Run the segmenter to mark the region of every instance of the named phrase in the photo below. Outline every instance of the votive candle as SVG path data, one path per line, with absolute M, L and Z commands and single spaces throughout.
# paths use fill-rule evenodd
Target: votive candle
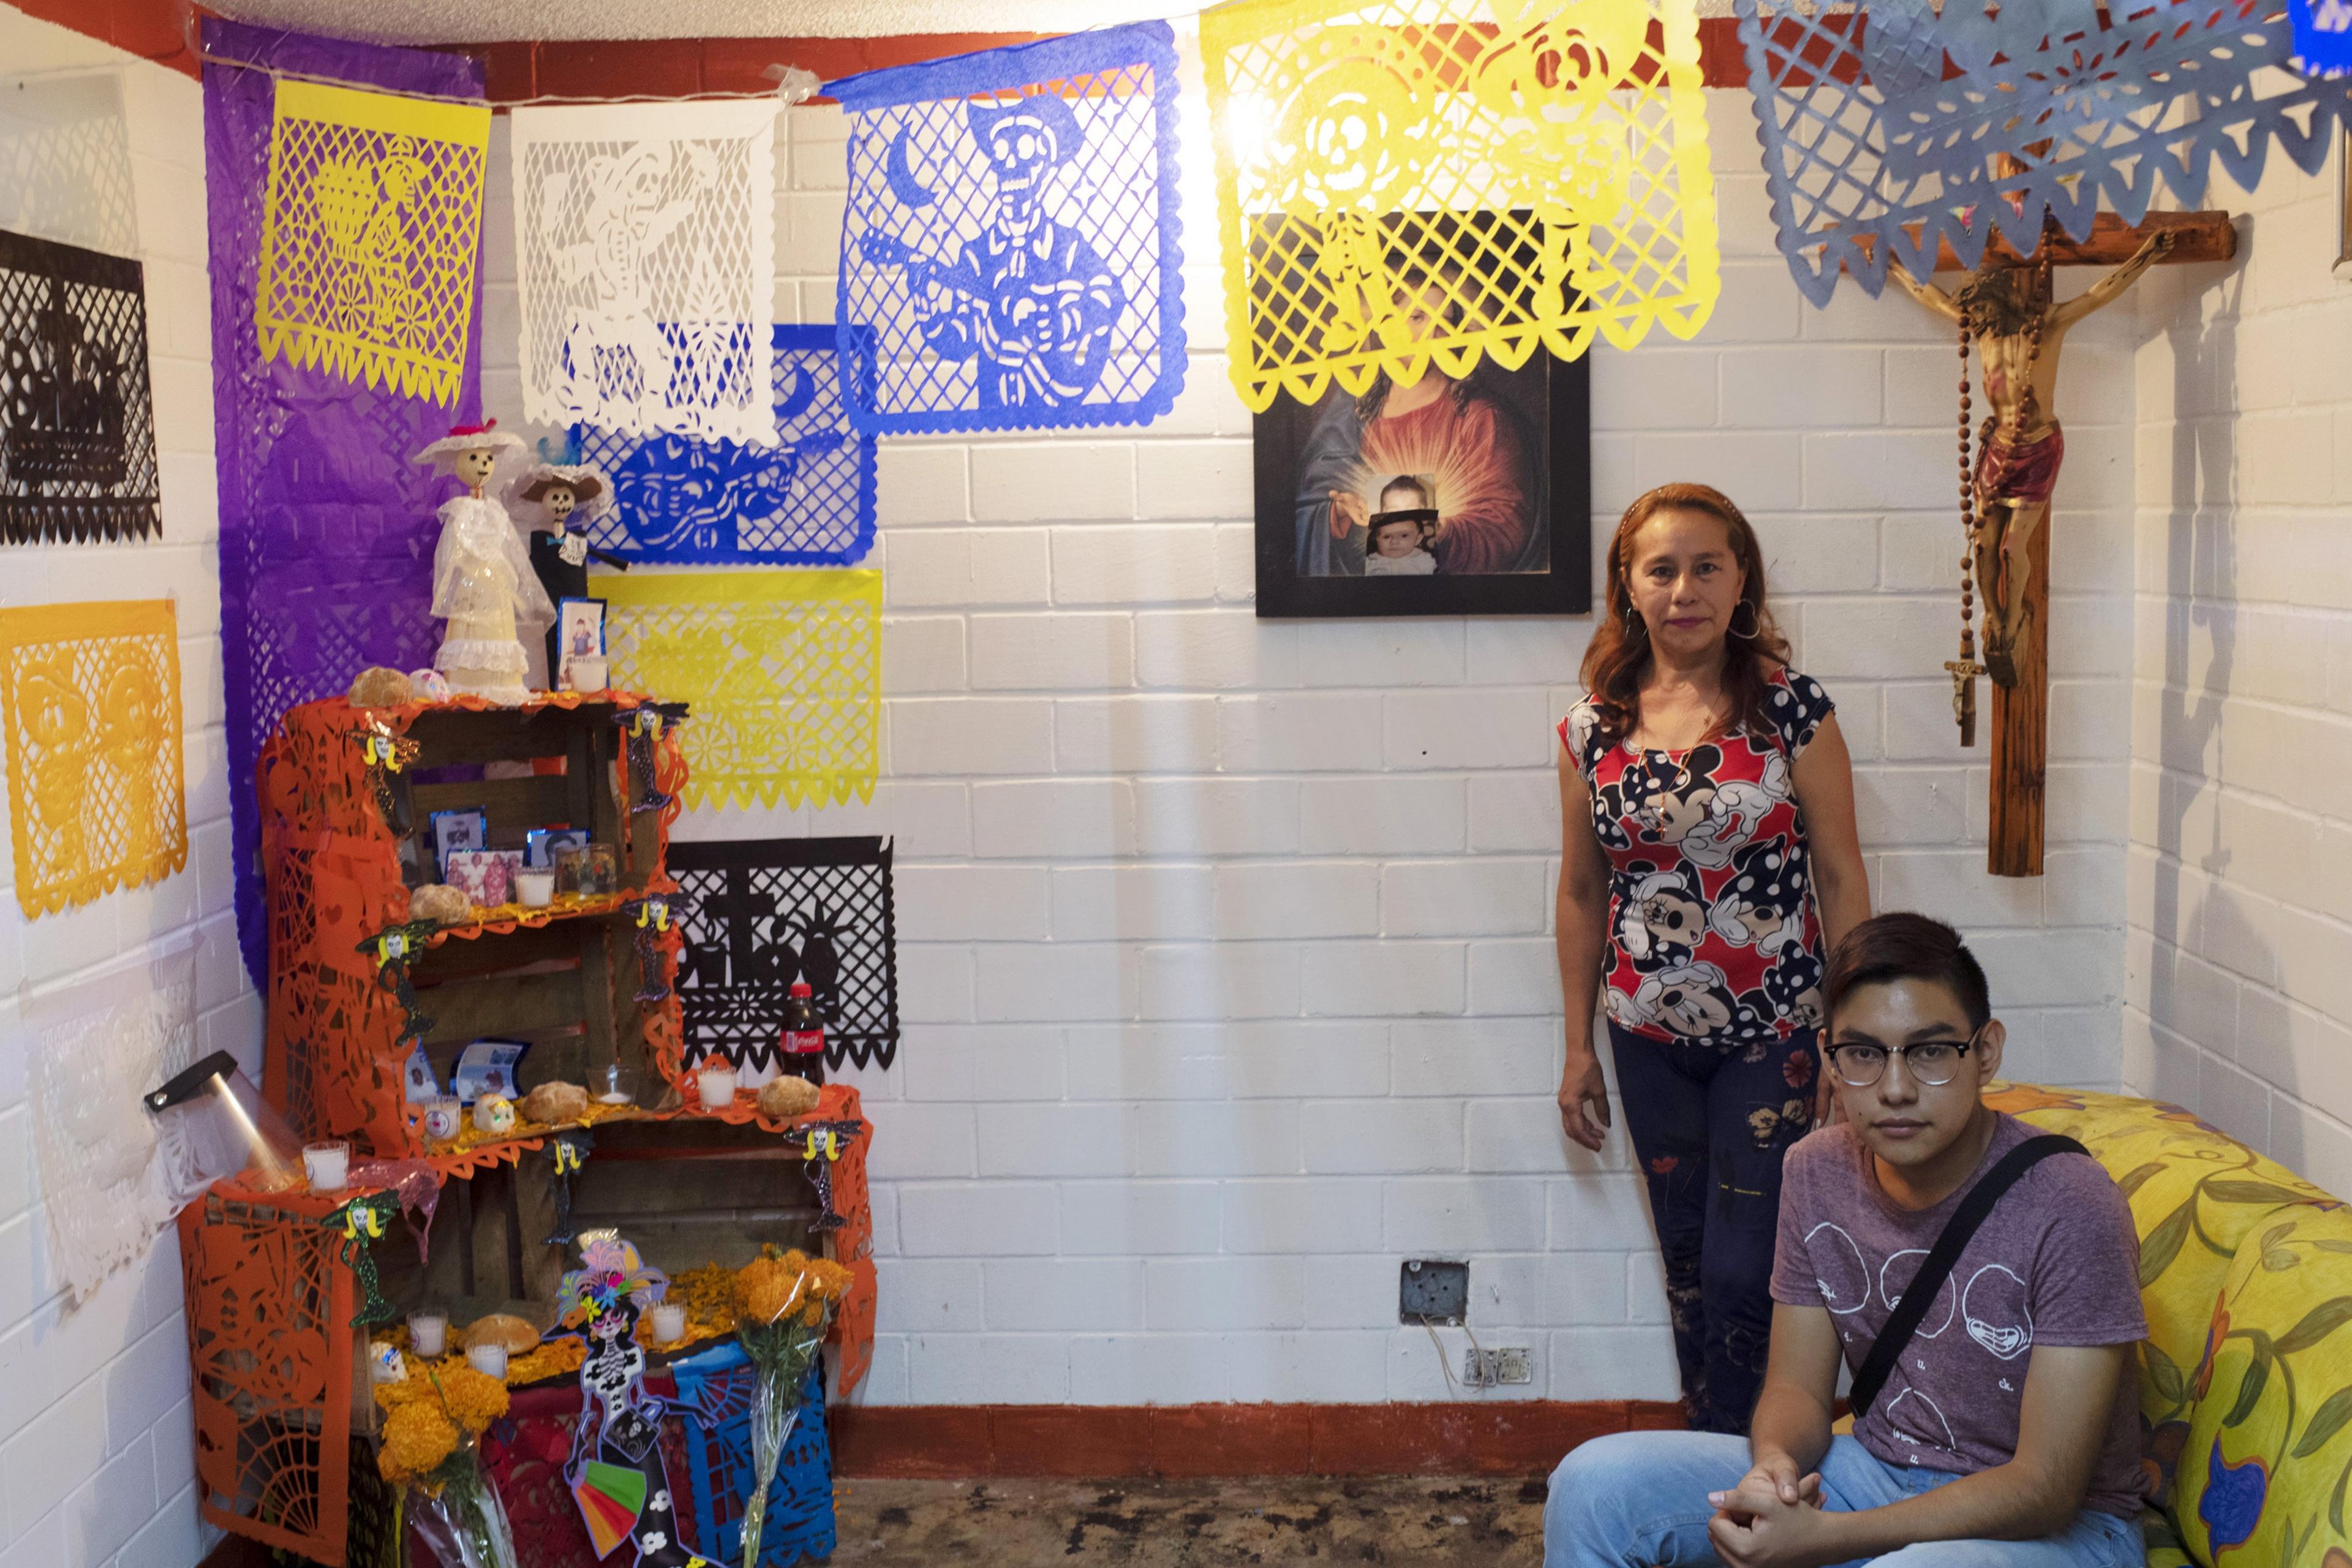
M 653 1331 L 656 1344 L 676 1344 L 686 1337 L 687 1315 L 685 1307 L 679 1304 L 661 1303 L 653 1308 Z
M 410 1331 L 412 1351 L 420 1357 L 434 1358 L 445 1354 L 446 1347 L 447 1316 L 439 1311 L 419 1311 L 409 1316 L 407 1323 Z
M 310 1190 L 321 1194 L 333 1194 L 342 1192 L 348 1184 L 350 1144 L 341 1139 L 308 1143 L 303 1150 L 304 1165 Z
M 698 1074 L 699 1094 L 704 1109 L 716 1110 L 725 1109 L 733 1103 L 738 1085 L 737 1068 L 732 1065 L 722 1061 L 701 1068 Z
M 504 1345 L 497 1343 L 482 1343 L 469 1346 L 467 1351 L 467 1359 L 472 1369 L 485 1375 L 503 1381 L 506 1374 L 508 1363 L 508 1351 Z

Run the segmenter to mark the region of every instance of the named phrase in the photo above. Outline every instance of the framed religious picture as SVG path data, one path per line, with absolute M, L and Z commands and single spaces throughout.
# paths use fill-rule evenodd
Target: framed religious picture
M 1586 359 L 1560 360 L 1539 347 L 1515 371 L 1485 358 L 1465 376 L 1450 379 L 1433 365 L 1410 387 L 1379 374 L 1360 395 L 1334 383 L 1311 405 L 1284 394 L 1254 420 L 1256 608 L 1260 617 L 1583 613 L 1591 609 L 1589 374 Z M 1380 276 L 1360 278 L 1349 292 L 1350 321 L 1321 326 L 1375 333 L 1389 318 L 1466 310 L 1504 281 L 1475 276 L 1475 261 L 1442 254 L 1379 256 Z M 1290 253 L 1328 270 L 1329 247 L 1288 238 L 1286 219 L 1267 227 L 1269 254 Z

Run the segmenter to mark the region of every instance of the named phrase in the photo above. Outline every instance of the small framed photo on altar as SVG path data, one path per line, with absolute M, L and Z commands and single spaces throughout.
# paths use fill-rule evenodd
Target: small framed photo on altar
M 436 868 L 442 881 L 448 881 L 452 852 L 477 850 L 487 848 L 487 813 L 482 807 L 435 811 L 430 817 Z
M 554 685 L 560 690 L 603 690 L 605 686 L 605 603 L 603 599 L 566 597 L 558 602 L 558 666 Z M 575 684 L 575 676 L 593 676 L 591 683 Z M 575 660 L 582 661 L 579 669 L 574 668 Z
M 1409 387 L 1381 372 L 1360 394 L 1333 383 L 1311 405 L 1285 393 L 1255 419 L 1255 612 L 1262 617 L 1586 614 L 1591 607 L 1589 379 L 1587 359 L 1559 360 L 1539 346 L 1515 370 L 1485 356 L 1462 377 L 1449 377 L 1434 363 Z M 1358 297 L 1373 317 L 1461 310 L 1468 259 L 1397 252 L 1387 258 L 1385 291 Z M 1279 218 L 1266 220 L 1265 253 L 1320 254 L 1287 242 Z

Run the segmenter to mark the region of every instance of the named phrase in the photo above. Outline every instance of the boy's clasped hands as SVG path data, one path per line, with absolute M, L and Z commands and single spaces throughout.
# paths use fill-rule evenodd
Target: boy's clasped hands
M 1794 1461 L 1781 1456 L 1758 1462 L 1732 1490 L 1707 1493 L 1707 1501 L 1718 1510 L 1709 1524 L 1709 1536 L 1717 1552 L 1730 1568 L 1807 1568 L 1843 1561 L 1848 1554 L 1828 1540 L 1835 1529 L 1831 1516 L 1822 1509 L 1822 1480 L 1818 1472 L 1801 1475 Z

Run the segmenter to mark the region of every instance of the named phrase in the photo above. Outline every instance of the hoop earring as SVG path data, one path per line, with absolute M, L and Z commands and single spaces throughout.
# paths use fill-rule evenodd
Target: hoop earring
M 1760 616 L 1753 602 L 1743 599 L 1739 603 L 1739 607 L 1747 609 L 1750 615 L 1750 626 L 1743 631 L 1736 626 L 1737 610 L 1727 629 L 1730 636 L 1745 640 L 1756 640 L 1760 635 Z
M 1629 637 L 1646 634 L 1646 624 L 1642 618 L 1635 608 L 1629 604 L 1624 616 L 1625 634 Z

